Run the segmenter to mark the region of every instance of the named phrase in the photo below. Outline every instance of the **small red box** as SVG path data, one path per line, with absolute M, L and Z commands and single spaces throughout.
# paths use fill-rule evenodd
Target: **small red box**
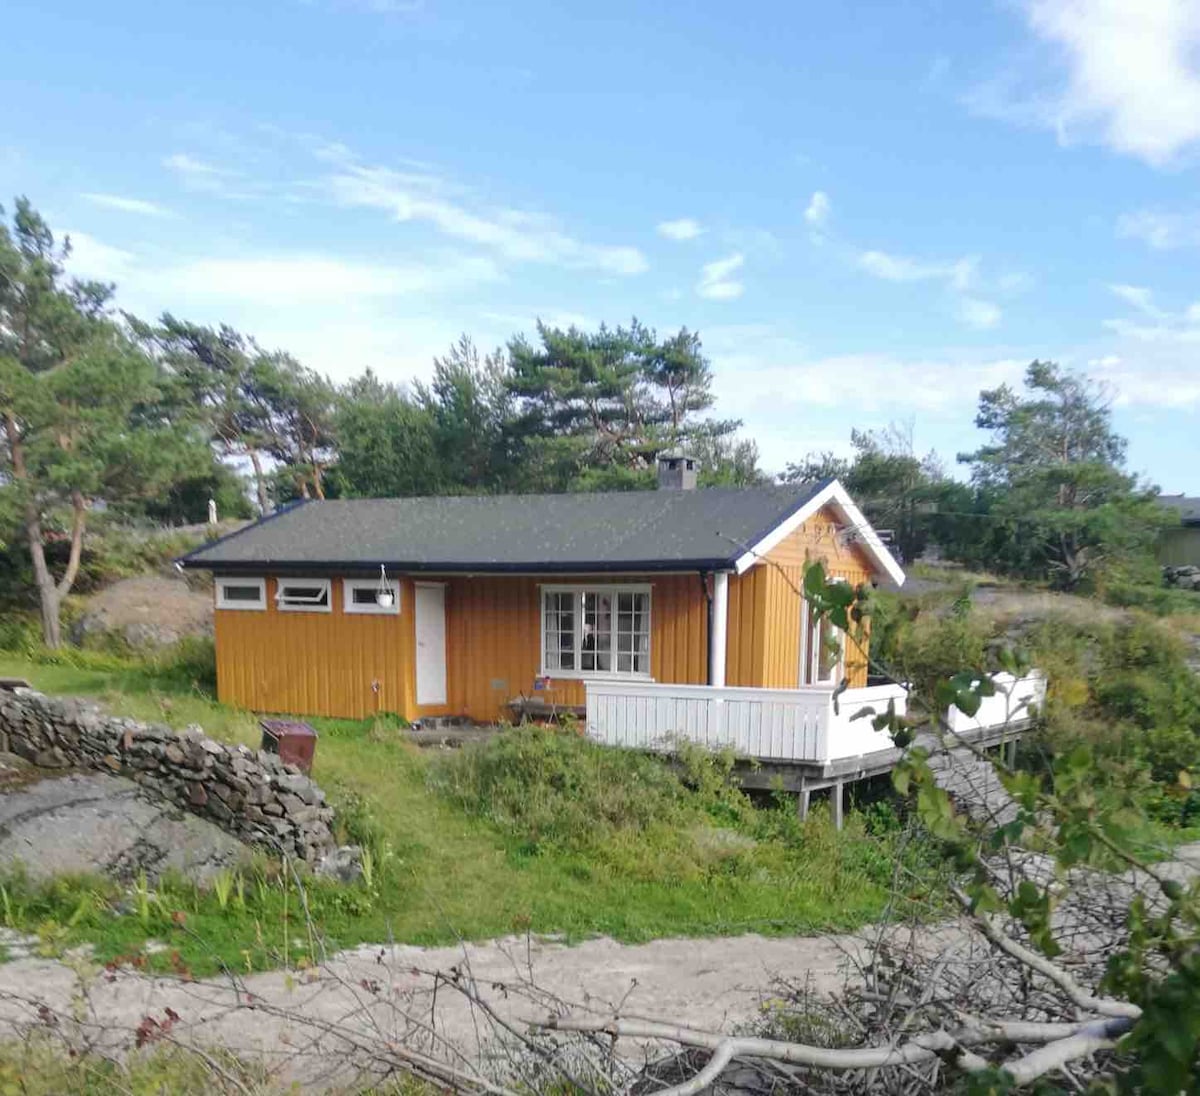
M 264 719 L 259 722 L 263 730 L 262 749 L 279 755 L 284 762 L 295 766 L 306 773 L 311 772 L 318 735 L 314 728 L 305 722 L 273 719 Z

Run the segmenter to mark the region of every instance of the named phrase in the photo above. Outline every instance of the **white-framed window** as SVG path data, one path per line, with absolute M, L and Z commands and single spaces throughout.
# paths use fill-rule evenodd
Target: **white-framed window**
M 265 578 L 219 577 L 215 580 L 216 598 L 216 608 L 223 610 L 265 611 L 267 607 Z
M 807 600 L 801 597 L 801 630 L 799 680 L 799 685 L 836 685 L 844 676 L 845 656 L 845 635 L 824 615 L 819 621 L 814 618 Z M 830 581 L 846 581 L 836 578 Z
M 343 579 L 343 612 L 350 614 L 397 615 L 400 611 L 400 586 L 397 580 L 386 580 L 386 590 L 391 592 L 391 605 L 380 605 L 379 598 L 381 584 L 378 579 Z
M 542 673 L 548 677 L 581 678 L 603 676 L 650 677 L 651 589 L 649 585 L 624 585 L 570 586 L 542 586 Z
M 283 611 L 327 613 L 331 611 L 331 584 L 328 578 L 279 578 L 277 582 L 276 603 L 279 610 Z

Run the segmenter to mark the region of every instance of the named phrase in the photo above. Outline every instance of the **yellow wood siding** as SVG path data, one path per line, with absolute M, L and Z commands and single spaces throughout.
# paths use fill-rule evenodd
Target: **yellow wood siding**
M 704 684 L 707 672 L 707 609 L 699 575 L 514 578 L 488 576 L 449 579 L 447 587 L 447 607 L 449 710 L 482 721 L 506 716 L 506 700 L 519 695 L 541 695 L 557 704 L 580 705 L 586 697 L 582 680 L 554 678 L 546 692 L 534 694 L 534 681 L 541 669 L 541 615 L 540 588 L 543 584 L 592 585 L 648 584 L 651 588 L 651 675 L 658 682 Z M 431 710 L 421 709 L 421 714 L 434 714 Z
M 731 576 L 729 580 L 729 598 L 726 652 L 726 684 L 732 687 L 761 685 L 763 681 L 766 640 L 764 620 L 768 568 L 755 566 L 741 576 Z
M 838 536 L 839 527 L 835 515 L 826 507 L 777 545 L 743 575 L 730 578 L 729 632 L 727 646 L 727 685 L 794 688 L 799 681 L 800 632 L 803 572 L 808 562 L 822 559 L 829 574 L 855 584 L 870 581 L 873 574 L 872 564 L 857 545 L 842 543 Z M 866 684 L 868 667 L 861 651 L 848 643 L 847 676 L 852 687 Z
M 253 710 L 364 718 L 377 710 L 407 714 L 413 687 L 412 583 L 401 582 L 401 613 L 397 616 L 344 614 L 342 604 L 342 582 L 335 578 L 331 583 L 332 611 L 328 613 L 280 612 L 275 603 L 276 580 L 266 579 L 267 607 L 265 611 L 219 610 L 215 612 L 218 694 L 223 702 Z M 380 686 L 377 694 L 371 687 L 377 680 Z
M 451 577 L 446 579 L 447 704 L 421 707 L 415 704 L 415 644 L 412 579 L 401 578 L 401 612 L 398 617 L 343 613 L 341 577 L 332 578 L 332 613 L 280 612 L 275 604 L 275 580 L 267 579 L 267 611 L 216 610 L 218 695 L 223 702 L 253 710 L 362 718 L 379 711 L 399 713 L 410 719 L 441 714 L 465 715 L 483 721 L 505 717 L 507 700 L 520 694 L 533 695 L 534 680 L 541 671 L 540 586 L 546 583 L 585 584 L 648 584 L 651 588 L 651 675 L 658 681 L 703 685 L 707 674 L 707 607 L 698 574 L 609 577 Z M 545 696 L 561 704 L 583 704 L 584 690 L 582 681 L 555 678 Z M 378 694 L 372 691 L 373 681 L 381 683 Z

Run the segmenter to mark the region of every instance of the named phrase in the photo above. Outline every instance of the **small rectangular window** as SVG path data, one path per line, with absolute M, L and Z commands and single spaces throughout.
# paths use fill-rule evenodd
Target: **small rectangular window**
M 260 578 L 217 578 L 216 583 L 216 605 L 217 609 L 264 611 L 266 606 L 265 580 Z
M 382 590 L 391 596 L 390 605 L 385 596 L 383 605 L 380 598 L 381 586 L 379 579 L 344 579 L 343 584 L 343 612 L 350 614 L 396 615 L 400 613 L 400 591 L 399 582 L 395 580 L 388 580 Z
M 278 579 L 276 601 L 278 609 L 284 611 L 330 612 L 330 579 Z

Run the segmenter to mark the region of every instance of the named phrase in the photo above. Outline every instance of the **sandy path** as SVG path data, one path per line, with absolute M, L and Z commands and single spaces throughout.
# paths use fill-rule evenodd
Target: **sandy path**
M 70 1013 L 76 1002 L 86 1003 L 80 1035 L 114 1049 L 128 1045 L 131 1034 L 146 1015 L 162 1021 L 170 1008 L 180 1019 L 172 1033 L 195 1045 L 213 1045 L 270 1062 L 283 1076 L 316 1087 L 346 1079 L 354 1041 L 400 1040 L 460 1064 L 504 1056 L 496 1026 L 462 994 L 442 984 L 435 993 L 436 971 L 444 980 L 469 971 L 481 996 L 503 1019 L 524 1030 L 524 1020 L 546 1016 L 560 1000 L 605 1014 L 620 1004 L 623 1012 L 683 1017 L 698 1027 L 727 1028 L 753 1018 L 774 977 L 809 981 L 817 991 L 839 987 L 845 948 L 862 942 L 859 937 L 766 938 L 748 935 L 734 938 L 661 940 L 629 947 L 604 937 L 571 947 L 554 942 L 513 938 L 449 948 L 363 947 L 335 956 L 315 971 L 295 977 L 279 972 L 191 983 L 127 972 L 80 975 L 65 963 L 27 958 L 0 966 L 0 1024 L 32 1021 L 42 1003 L 58 1014 Z

